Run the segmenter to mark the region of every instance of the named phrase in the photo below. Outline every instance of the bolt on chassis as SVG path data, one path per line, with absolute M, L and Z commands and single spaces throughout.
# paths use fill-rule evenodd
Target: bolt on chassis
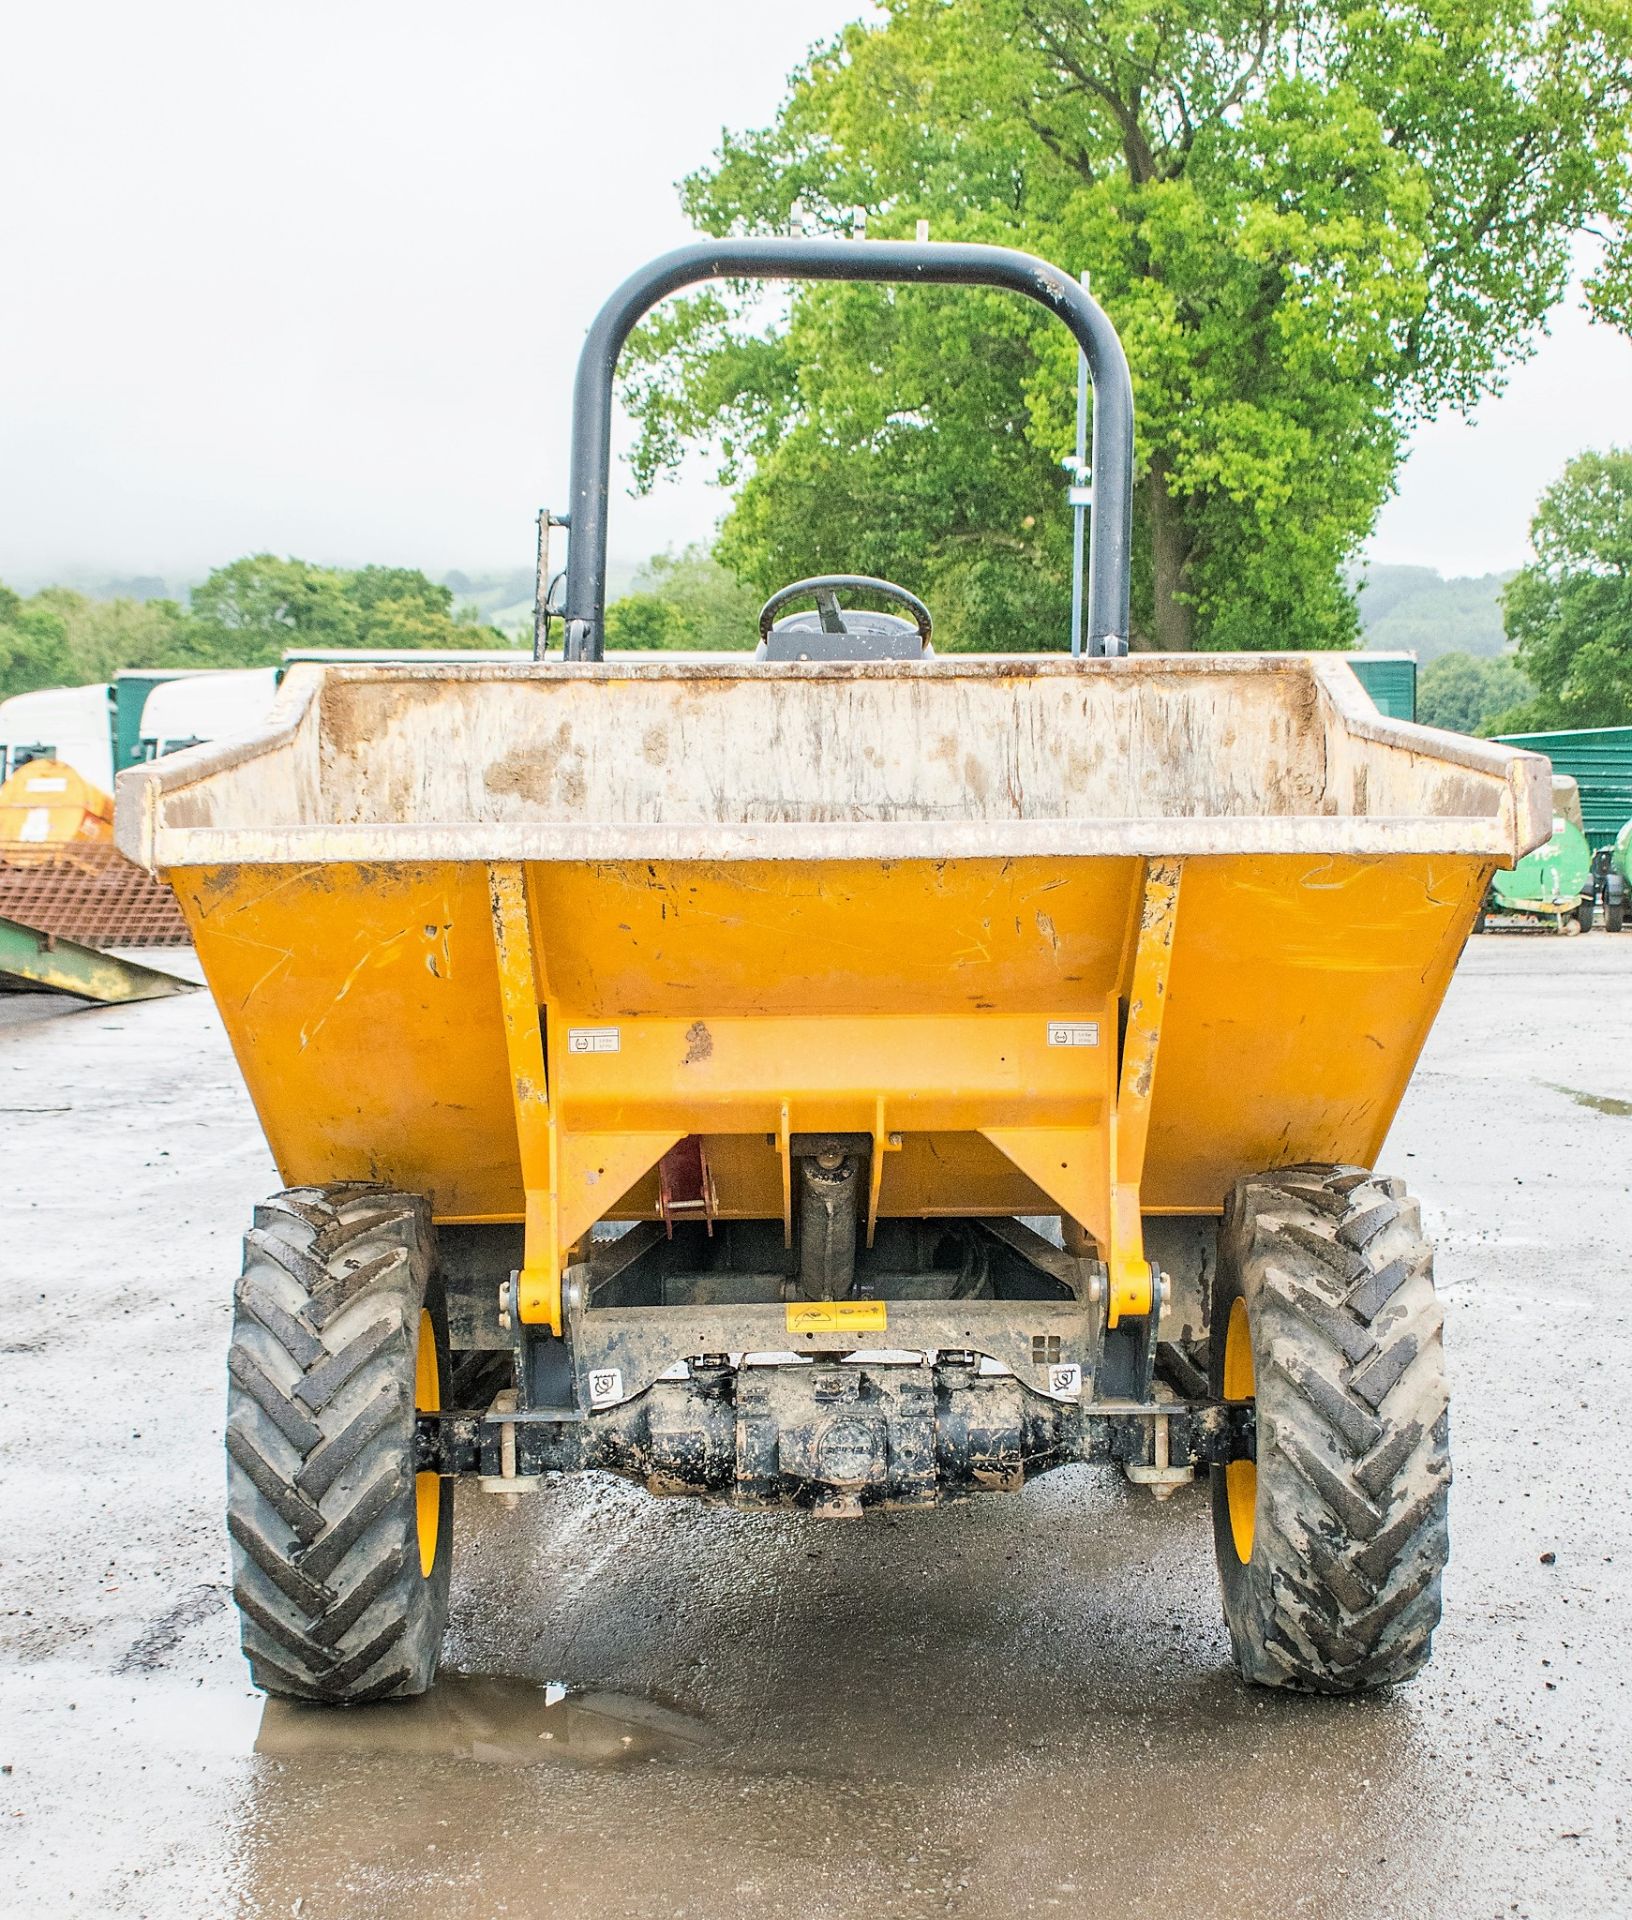
M 245 1653 L 269 1693 L 340 1704 L 423 1691 L 434 1678 L 448 1601 L 456 1477 L 516 1496 L 570 1471 L 611 1470 L 659 1492 L 843 1516 L 1020 1488 L 1030 1475 L 1075 1461 L 1111 1462 L 1159 1493 L 1207 1475 L 1224 1609 L 1241 1673 L 1269 1686 L 1348 1691 L 1405 1679 L 1428 1657 L 1447 1549 L 1447 1400 L 1430 1248 L 1403 1187 L 1370 1171 L 1489 883 L 1550 830 L 1545 760 L 1383 718 L 1338 656 L 1127 653 L 1133 397 L 1116 333 L 1081 285 L 1043 261 L 995 247 L 748 239 L 686 246 L 631 277 L 593 323 L 578 372 L 561 657 L 295 665 L 260 730 L 130 771 L 119 780 L 119 844 L 173 886 L 284 1179 L 248 1230 L 229 1361 L 229 1523 Z M 630 327 L 662 296 L 720 276 L 996 286 L 1043 305 L 1077 336 L 1094 383 L 1092 533 L 1083 655 L 1048 655 L 994 614 L 988 655 L 935 656 L 930 610 L 893 584 L 830 574 L 775 596 L 748 653 L 606 657 L 602 645 L 612 377 Z

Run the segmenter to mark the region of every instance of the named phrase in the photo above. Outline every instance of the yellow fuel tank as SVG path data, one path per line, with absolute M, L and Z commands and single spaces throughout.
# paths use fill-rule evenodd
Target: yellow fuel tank
M 37 863 L 59 858 L 65 849 L 77 844 L 110 842 L 113 837 L 114 801 L 69 765 L 53 759 L 36 759 L 20 765 L 0 787 L 0 857 L 13 864 Z

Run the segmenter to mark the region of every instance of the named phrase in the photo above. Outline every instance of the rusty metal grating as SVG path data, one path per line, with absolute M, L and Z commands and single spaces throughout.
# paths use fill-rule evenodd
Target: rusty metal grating
M 190 935 L 169 886 L 126 859 L 112 844 L 73 843 L 52 859 L 42 861 L 39 844 L 0 843 L 0 917 L 93 947 L 180 947 L 192 944 Z

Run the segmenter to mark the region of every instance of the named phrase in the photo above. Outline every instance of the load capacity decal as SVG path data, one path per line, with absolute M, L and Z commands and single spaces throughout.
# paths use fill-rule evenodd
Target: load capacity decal
M 887 1309 L 885 1301 L 845 1301 L 789 1303 L 786 1309 L 786 1324 L 788 1332 L 799 1334 L 880 1332 L 887 1330 Z

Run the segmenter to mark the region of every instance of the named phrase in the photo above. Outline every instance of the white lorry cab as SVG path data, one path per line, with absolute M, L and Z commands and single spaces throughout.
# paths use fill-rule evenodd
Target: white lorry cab
M 69 688 L 51 688 L 22 693 L 0 702 L 0 782 L 7 778 L 19 767 L 37 759 L 53 759 L 68 765 L 100 792 L 111 793 L 114 779 L 110 685 L 105 682 Z
M 276 667 L 207 671 L 157 683 L 145 699 L 140 724 L 140 756 L 146 762 L 203 742 L 220 740 L 254 728 L 265 716 L 276 692 Z

